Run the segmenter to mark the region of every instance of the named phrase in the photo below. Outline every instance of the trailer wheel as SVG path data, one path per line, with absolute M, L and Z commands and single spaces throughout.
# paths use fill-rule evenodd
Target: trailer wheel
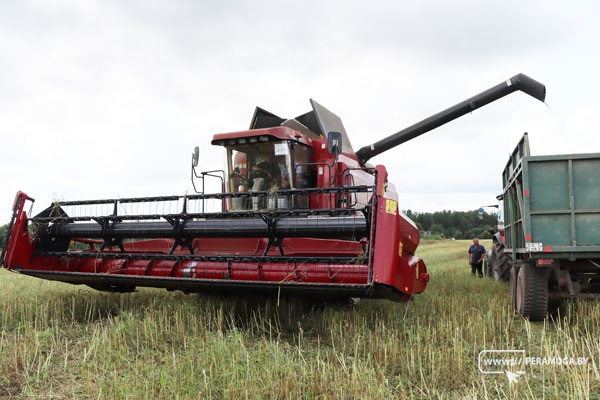
M 513 263 L 510 255 L 505 252 L 503 243 L 496 241 L 493 243 L 492 254 L 492 271 L 494 279 L 497 281 L 507 282 L 510 277 L 510 271 L 512 267 Z
M 546 315 L 548 306 L 548 287 L 546 270 L 534 267 L 530 264 L 524 263 L 517 274 L 516 295 L 516 304 L 517 312 L 533 321 L 540 321 L 544 319 Z

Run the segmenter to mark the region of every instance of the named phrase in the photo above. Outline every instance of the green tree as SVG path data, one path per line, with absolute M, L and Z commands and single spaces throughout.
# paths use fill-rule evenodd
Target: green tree
M 0 246 L 1 248 L 4 244 L 5 237 L 8 229 L 8 224 L 7 224 L 0 226 Z
M 455 239 L 463 239 L 463 235 L 461 231 L 458 229 L 454 229 L 452 232 L 452 233 L 451 237 Z
M 434 234 L 438 234 L 442 236 L 444 235 L 445 231 L 444 226 L 440 224 L 433 224 L 430 229 Z
M 483 238 L 487 238 L 487 231 L 490 229 L 496 230 L 496 214 L 484 212 L 481 216 L 477 210 L 467 211 L 455 211 L 449 210 L 437 211 L 432 213 L 418 212 L 411 210 L 403 211 L 408 217 L 414 221 L 420 231 L 430 231 L 437 235 L 441 236 L 468 239 L 475 236 Z

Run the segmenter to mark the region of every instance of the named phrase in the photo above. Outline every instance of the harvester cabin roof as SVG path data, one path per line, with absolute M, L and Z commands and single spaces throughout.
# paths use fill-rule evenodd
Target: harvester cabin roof
M 244 144 L 248 144 L 273 141 L 290 140 L 310 145 L 313 139 L 304 135 L 298 135 L 296 130 L 286 126 L 278 126 L 269 128 L 257 129 L 242 131 L 227 133 L 215 134 L 211 143 L 212 145 L 229 146 Z
M 282 118 L 259 107 L 256 108 L 249 127 L 250 131 L 245 131 L 215 135 L 211 144 L 221 145 L 236 144 L 235 138 L 243 138 L 264 135 L 266 140 L 294 140 L 303 142 L 295 132 L 298 132 L 311 139 L 326 138 L 329 132 L 341 132 L 344 147 L 351 152 L 353 152 L 352 146 L 341 120 L 338 116 L 312 99 L 310 100 L 313 110 L 291 119 Z M 267 128 L 277 128 L 282 127 L 290 128 L 293 133 L 289 138 L 289 133 L 284 130 L 271 130 Z

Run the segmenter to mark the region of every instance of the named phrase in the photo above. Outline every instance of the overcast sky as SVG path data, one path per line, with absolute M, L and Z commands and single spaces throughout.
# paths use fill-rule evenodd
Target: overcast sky
M 386 165 L 399 192 L 400 208 L 416 211 L 472 210 L 493 202 L 501 189 L 501 171 L 523 132 L 529 132 L 532 154 L 600 152 L 599 80 L 600 3 L 593 1 L 382 1 L 314 1 L 241 1 L 9 0 L 0 2 L 0 225 L 7 223 L 15 191 L 22 190 L 36 199 L 34 212 L 39 212 L 58 199 L 66 200 L 191 193 L 190 159 L 193 146 L 200 145 L 202 170 L 221 168 L 224 158 L 221 150 L 210 146 L 212 134 L 247 129 L 256 105 L 288 119 L 310 110 L 309 98 L 313 98 L 340 116 L 356 150 L 466 99 L 521 72 L 547 85 L 546 105 L 520 92 L 513 94 L 372 159 L 372 163 Z

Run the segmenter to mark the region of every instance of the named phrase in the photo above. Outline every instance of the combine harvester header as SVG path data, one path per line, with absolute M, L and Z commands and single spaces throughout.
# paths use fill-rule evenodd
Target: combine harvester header
M 425 290 L 429 277 L 425 263 L 415 255 L 419 242 L 419 232 L 414 223 L 399 211 L 397 194 L 389 183 L 385 166 L 368 164 L 370 158 L 519 89 L 543 102 L 545 86 L 521 74 L 355 153 L 339 117 L 311 99 L 312 111 L 291 119 L 284 119 L 260 108 L 256 108 L 249 130 L 214 135 L 212 145 L 225 147 L 228 162 L 223 170 L 197 171 L 199 152 L 197 147 L 192 158 L 192 182 L 203 185 L 194 195 L 78 201 L 57 201 L 36 216 L 27 215 L 25 204 L 34 200 L 22 191 L 17 193 L 2 256 L 3 266 L 12 271 L 41 278 L 89 286 L 98 290 L 127 292 L 143 286 L 190 292 L 227 292 L 242 296 L 252 293 L 299 295 L 316 301 L 357 297 L 406 301 Z M 206 194 L 204 188 L 206 179 L 219 179 L 222 189 L 220 193 Z

